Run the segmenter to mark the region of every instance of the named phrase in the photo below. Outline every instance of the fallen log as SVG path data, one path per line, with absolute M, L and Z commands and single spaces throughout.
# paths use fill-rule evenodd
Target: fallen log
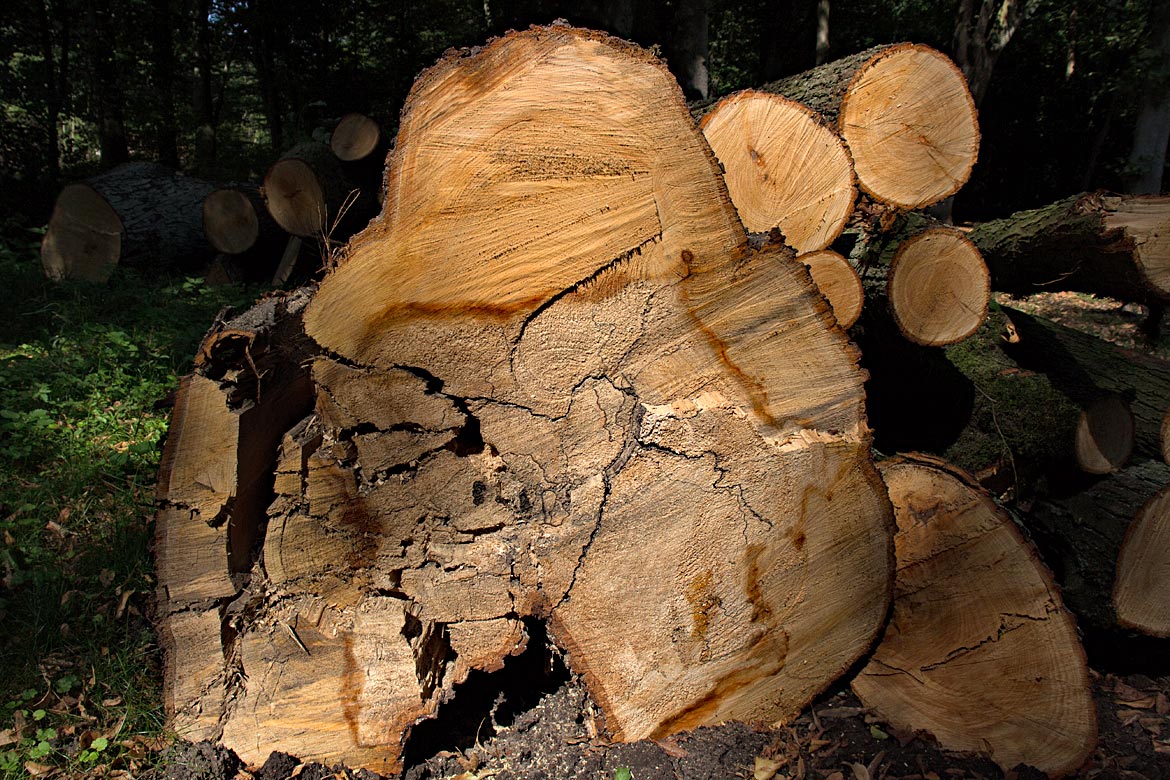
M 1170 300 L 1170 196 L 1135 196 L 1097 192 L 1077 195 L 1039 209 L 1019 212 L 1003 219 L 977 225 L 968 235 L 982 252 L 991 272 L 993 289 L 1024 297 L 1039 292 L 1072 290 L 1112 297 L 1125 301 L 1156 303 Z
M 968 179 L 978 154 L 979 135 L 976 111 L 964 76 L 946 56 L 924 45 L 904 43 L 873 48 L 766 85 L 760 89 L 792 99 L 821 114 L 836 127 L 852 154 L 859 187 L 876 200 L 908 211 L 936 203 L 957 192 Z
M 377 122 L 364 114 L 350 113 L 341 118 L 330 137 L 330 147 L 337 158 L 344 162 L 360 161 L 370 156 L 378 149 L 383 146 L 381 129 Z
M 729 719 L 774 721 L 794 714 L 860 657 L 876 635 L 887 608 L 892 575 L 891 510 L 871 460 L 857 355 L 791 251 L 776 245 L 752 252 L 710 155 L 667 68 L 641 49 L 597 33 L 554 26 L 510 34 L 473 53 L 451 53 L 418 80 L 403 111 L 383 215 L 353 241 L 303 311 L 307 345 L 280 358 L 311 369 L 316 389 L 315 415 L 287 425 L 278 449 L 264 438 L 274 499 L 252 569 L 230 580 L 239 590 L 197 608 L 162 605 L 189 642 L 203 638 L 224 660 L 171 647 L 169 669 L 172 719 L 217 724 L 224 742 L 253 764 L 274 751 L 396 772 L 415 724 L 459 703 L 459 686 L 473 671 L 488 674 L 533 640 L 527 626 L 541 622 L 590 691 L 614 740 L 657 737 Z M 254 347 L 238 351 L 263 388 L 268 376 Z M 178 683 L 214 672 L 222 686 Z M 180 577 L 221 581 L 221 576 L 191 568 Z M 207 457 L 183 450 L 170 468 Z M 202 565 L 224 570 L 211 554 Z
M 202 229 L 209 243 L 219 252 L 231 255 L 244 254 L 259 244 L 269 248 L 287 240 L 287 235 L 276 223 L 268 212 L 258 185 L 233 185 L 226 187 L 219 187 L 207 194 L 202 203 Z
M 864 302 L 864 290 L 861 280 L 853 266 L 840 254 L 831 250 L 820 250 L 800 255 L 796 258 L 807 267 L 814 283 L 829 303 L 840 327 L 848 330 L 860 317 Z
M 362 228 L 376 211 L 376 193 L 364 190 L 345 174 L 341 162 L 326 144 L 311 142 L 292 148 L 269 168 L 263 182 L 263 191 L 268 210 L 280 227 L 294 236 L 327 240 L 332 244 L 344 242 L 351 235 Z
M 894 505 L 896 521 L 897 576 L 892 616 L 881 642 L 851 686 L 863 703 L 901 732 L 927 731 L 944 749 L 985 753 L 1007 772 L 1024 763 L 1057 778 L 1074 772 L 1088 759 L 1096 746 L 1096 720 L 1086 660 L 1072 616 L 1065 610 L 1052 577 L 1010 519 L 969 477 L 941 461 L 917 456 L 884 461 L 879 466 Z
M 699 125 L 722 167 L 730 196 L 745 227 L 752 232 L 767 232 L 778 227 L 789 245 L 800 254 L 825 249 L 841 234 L 852 212 L 856 193 L 852 161 L 842 139 L 813 112 L 796 102 L 775 95 L 748 90 L 728 97 L 716 104 L 703 117 Z
M 204 237 L 201 227 L 201 203 L 214 186 L 206 182 L 178 174 L 166 167 L 152 163 L 136 162 L 122 165 L 85 181 L 67 185 L 58 196 L 41 247 L 42 264 L 48 278 L 105 282 L 120 263 L 148 268 L 170 267 L 188 270 L 198 268 L 210 261 L 216 253 Z
M 1130 524 L 1117 560 L 1116 575 L 1112 590 L 1112 601 L 1119 625 L 1132 628 L 1154 637 L 1170 639 L 1170 475 L 1159 492 L 1143 505 Z

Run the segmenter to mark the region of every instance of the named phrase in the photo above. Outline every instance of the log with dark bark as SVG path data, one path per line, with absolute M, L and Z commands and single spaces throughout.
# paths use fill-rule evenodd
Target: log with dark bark
M 1112 600 L 1119 624 L 1159 638 L 1170 639 L 1170 477 L 1166 477 L 1163 488 L 1141 507 L 1130 526 L 1118 557 Z
M 1012 521 L 970 477 L 943 462 L 918 456 L 886 461 L 879 465 L 894 505 L 897 524 L 897 575 L 892 617 L 881 642 L 851 686 L 863 703 L 901 732 L 927 731 L 946 749 L 986 753 L 1007 772 L 1023 762 L 1056 778 L 1079 769 L 1096 745 L 1096 720 L 1086 660 L 1074 623 L 1051 576 Z
M 852 213 L 856 192 L 852 161 L 842 139 L 818 115 L 798 103 L 776 95 L 747 90 L 721 100 L 704 115 L 699 125 L 723 168 L 730 196 L 747 230 L 761 233 L 779 227 L 787 243 L 800 254 L 825 249 L 840 235 Z
M 120 263 L 145 267 L 175 267 L 188 270 L 197 269 L 211 260 L 216 252 L 202 235 L 201 210 L 203 200 L 214 187 L 210 183 L 178 174 L 162 165 L 139 162 L 125 164 L 82 182 L 67 185 L 58 196 L 41 248 L 41 258 L 46 275 L 54 279 L 76 279 L 95 282 L 105 282 Z
M 875 48 L 766 85 L 762 89 L 794 100 L 821 114 L 833 124 L 850 148 L 860 188 L 878 201 L 903 209 L 917 209 L 940 201 L 958 191 L 968 179 L 978 154 L 979 134 L 975 107 L 963 75 L 946 56 L 924 45 L 905 43 Z
M 969 234 L 989 265 L 994 290 L 1022 296 L 1043 292 L 1073 290 L 1113 297 L 1125 301 L 1152 303 L 1170 301 L 1170 196 L 1129 196 L 1098 192 L 1077 195 L 1039 209 L 1020 212 L 1003 219 L 977 225 Z
M 532 621 L 541 622 L 587 685 L 614 739 L 657 737 L 729 719 L 772 721 L 791 716 L 860 657 L 875 637 L 887 609 L 892 577 L 892 511 L 871 459 L 857 356 L 791 251 L 778 246 L 751 251 L 711 156 L 665 66 L 640 49 L 600 34 L 555 26 L 510 34 L 473 53 L 451 53 L 417 82 L 404 109 L 382 217 L 355 239 L 303 311 L 308 341 L 282 339 L 285 376 L 310 365 L 317 392 L 314 415 L 269 390 L 278 375 L 250 329 L 227 324 L 208 350 L 229 372 L 191 382 L 255 380 L 250 390 L 199 403 L 225 419 L 242 403 L 234 453 L 266 452 L 273 503 L 253 534 L 231 543 L 239 503 L 221 488 L 193 513 L 183 495 L 232 473 L 230 424 L 206 446 L 229 443 L 217 456 L 176 443 L 168 454 L 164 493 L 180 516 L 160 520 L 160 556 L 167 561 L 193 545 L 186 567 L 161 566 L 163 632 L 168 638 L 168 709 L 175 722 L 214 732 L 251 763 L 275 750 L 394 772 L 416 723 L 460 702 L 458 686 L 474 671 L 490 674 L 533 640 Z M 277 322 L 296 322 L 296 305 L 276 299 Z M 242 434 L 247 413 L 259 414 L 260 443 Z
M 310 142 L 292 148 L 269 168 L 263 183 L 263 191 L 269 212 L 278 224 L 291 235 L 341 242 L 363 227 L 377 210 L 376 193 L 363 189 L 346 175 L 341 162 L 326 144 Z

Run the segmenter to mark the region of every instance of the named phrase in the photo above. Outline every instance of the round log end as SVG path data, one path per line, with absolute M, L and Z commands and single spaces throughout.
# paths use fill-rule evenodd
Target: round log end
M 266 202 L 270 213 L 277 223 L 290 234 L 301 236 L 312 236 L 322 232 L 325 226 L 327 207 L 325 194 L 322 185 L 312 167 L 302 159 L 286 158 L 278 161 L 271 166 L 264 180 L 263 186 Z
M 949 228 L 930 228 L 906 240 L 899 248 L 889 270 L 887 292 L 892 315 L 906 339 L 924 346 L 944 346 L 962 341 L 976 331 L 986 317 L 990 296 L 990 276 L 977 247 L 960 232 Z
M 238 254 L 246 251 L 254 245 L 259 236 L 260 229 L 258 216 L 255 208 L 247 196 L 235 189 L 220 189 L 212 192 L 204 199 L 202 207 L 202 221 L 204 234 L 210 244 L 218 251 L 229 254 Z
M 901 731 L 929 731 L 944 749 L 986 753 L 1006 771 L 1023 762 L 1056 777 L 1079 769 L 1095 748 L 1097 727 L 1086 658 L 1072 616 L 1065 610 L 1053 578 L 1011 520 L 969 476 L 934 458 L 918 457 L 886 461 L 879 466 L 895 509 L 897 570 L 894 607 L 889 627 L 871 660 L 851 685 L 864 704 Z
M 41 248 L 42 263 L 46 275 L 53 280 L 72 279 L 94 282 L 103 282 L 107 280 L 118 262 L 121 252 L 123 224 L 117 213 L 103 197 L 86 183 L 67 184 L 58 197 Z
M 1084 471 L 1091 474 L 1108 474 L 1121 469 L 1130 458 L 1135 444 L 1135 421 L 1129 405 L 1117 395 L 1107 395 L 1092 403 L 1082 411 L 1078 420 L 1075 442 L 1075 454 L 1078 466 Z
M 936 203 L 957 192 L 968 179 L 977 157 L 980 137 L 976 109 L 964 76 L 948 57 L 929 47 L 913 43 L 885 48 L 859 69 L 846 92 L 839 117 L 839 128 L 852 154 L 860 187 L 878 200 L 905 209 L 915 209 Z
M 1170 486 L 1160 491 L 1139 510 L 1127 533 L 1118 557 L 1117 570 L 1113 593 L 1113 602 L 1119 624 L 1159 638 L 1170 638 Z
M 798 259 L 808 268 L 814 282 L 831 306 L 838 323 L 844 330 L 855 324 L 861 313 L 864 301 L 864 291 L 862 283 L 856 271 L 843 256 L 833 250 L 821 250 L 801 255 Z
M 381 132 L 379 125 L 374 120 L 360 113 L 350 113 L 342 118 L 330 137 L 330 146 L 335 155 L 342 161 L 355 161 L 363 159 L 374 151 L 378 144 Z
M 1132 245 L 1134 260 L 1146 285 L 1155 296 L 1162 299 L 1170 299 L 1170 196 L 1160 195 L 1114 196 L 1105 198 L 1105 228 L 1111 230 L 1122 229 Z
M 856 192 L 852 161 L 843 141 L 809 109 L 794 101 L 769 93 L 745 91 L 723 100 L 702 119 L 701 128 L 724 170 L 730 196 L 747 230 L 763 233 L 777 227 L 783 232 L 786 242 L 800 253 L 825 249 L 842 231 L 853 209 Z

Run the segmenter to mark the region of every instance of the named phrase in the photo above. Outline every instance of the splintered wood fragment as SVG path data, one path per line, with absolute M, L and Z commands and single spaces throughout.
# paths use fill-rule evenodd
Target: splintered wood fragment
M 828 301 L 839 324 L 844 330 L 849 328 L 859 319 L 864 303 L 864 288 L 857 272 L 843 256 L 833 250 L 821 250 L 800 255 L 797 259 L 807 267 L 816 286 Z
M 1022 762 L 1056 777 L 1078 770 L 1096 746 L 1096 720 L 1085 656 L 1072 618 L 1065 610 L 1050 574 L 1008 516 L 968 476 L 938 460 L 917 456 L 884 462 L 879 466 L 894 505 L 898 529 L 895 540 L 898 566 L 893 613 L 881 643 L 852 686 L 863 703 L 896 728 L 909 732 L 924 730 L 933 735 L 944 749 L 986 753 L 1007 772 Z
M 902 242 L 888 271 L 887 292 L 890 308 L 899 329 L 907 339 L 923 346 L 943 346 L 959 342 L 974 333 L 986 318 L 991 292 L 988 271 L 977 248 L 959 231 L 943 227 L 930 227 Z
M 1129 459 L 1133 452 L 1135 441 L 1135 420 L 1129 405 L 1123 398 L 1115 394 L 1105 394 L 1082 410 L 1077 423 L 1074 451 L 1078 466 L 1084 471 L 1091 474 L 1106 474 L 1119 470 Z
M 723 99 L 703 117 L 700 127 L 723 167 L 730 196 L 745 227 L 754 233 L 779 228 L 788 244 L 802 254 L 824 249 L 842 232 L 853 209 L 856 192 L 851 158 L 841 138 L 808 108 L 781 96 L 748 90 Z
M 1117 572 L 1113 590 L 1113 602 L 1119 623 L 1155 637 L 1170 638 L 1170 485 L 1154 496 L 1138 511 L 1123 542 L 1117 562 Z
M 201 225 L 201 204 L 214 185 L 179 174 L 163 166 L 151 163 L 136 162 L 122 165 L 85 181 L 67 185 L 58 196 L 41 247 L 41 259 L 46 276 L 55 280 L 72 279 L 94 282 L 105 282 L 120 263 L 148 268 L 167 267 L 195 269 L 210 261 L 215 253 L 204 237 Z
M 217 329 L 218 360 L 204 360 L 203 374 L 218 373 L 234 343 L 232 399 L 274 395 L 268 378 L 309 367 L 317 391 L 313 416 L 288 419 L 281 436 L 262 438 L 270 463 L 268 522 L 257 525 L 242 591 L 224 609 L 222 741 L 251 764 L 279 749 L 309 759 L 396 773 L 415 724 L 461 702 L 458 686 L 474 671 L 490 672 L 533 641 L 526 625 L 541 621 L 599 706 L 613 739 L 658 737 L 729 719 L 772 722 L 793 716 L 872 645 L 888 608 L 893 576 L 892 510 L 871 458 L 859 357 L 791 250 L 778 244 L 751 251 L 712 156 L 667 69 L 647 52 L 602 34 L 556 25 L 504 36 L 473 52 L 451 53 L 419 79 L 405 104 L 382 216 L 354 240 L 305 308 L 305 333 L 265 340 Z
M 1072 290 L 1113 297 L 1124 301 L 1153 302 L 1170 300 L 1170 196 L 1138 196 L 1096 192 L 1077 195 L 1038 209 L 1018 212 L 1005 218 L 977 225 L 969 235 L 983 254 L 991 272 L 994 289 L 1023 297 L 1038 292 Z
M 915 209 L 936 203 L 957 192 L 968 179 L 977 157 L 980 138 L 976 110 L 964 76 L 949 58 L 934 49 L 920 44 L 903 43 L 877 47 L 764 86 L 763 90 L 788 97 L 826 116 L 836 127 L 850 150 L 860 188 L 876 200 L 903 209 Z
M 377 122 L 363 114 L 350 112 L 340 120 L 330 137 L 330 147 L 339 160 L 350 162 L 360 160 L 370 155 L 378 147 L 381 137 L 381 130 Z

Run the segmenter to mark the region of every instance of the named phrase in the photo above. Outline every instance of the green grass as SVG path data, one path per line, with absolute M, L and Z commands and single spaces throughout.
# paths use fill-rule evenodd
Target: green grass
M 29 776 L 25 765 L 62 768 L 66 777 L 101 776 L 116 768 L 134 771 L 157 754 L 163 727 L 160 694 L 160 659 L 148 618 L 153 596 L 153 561 L 149 549 L 153 520 L 153 487 L 169 416 L 168 395 L 188 368 L 200 340 L 223 305 L 246 306 L 260 291 L 234 287 L 209 288 L 199 280 L 120 268 L 107 285 L 53 284 L 40 271 L 38 231 L 9 230 L 0 239 L 0 276 L 7 289 L 8 309 L 0 320 L 0 615 L 4 628 L 0 648 L 0 778 Z

